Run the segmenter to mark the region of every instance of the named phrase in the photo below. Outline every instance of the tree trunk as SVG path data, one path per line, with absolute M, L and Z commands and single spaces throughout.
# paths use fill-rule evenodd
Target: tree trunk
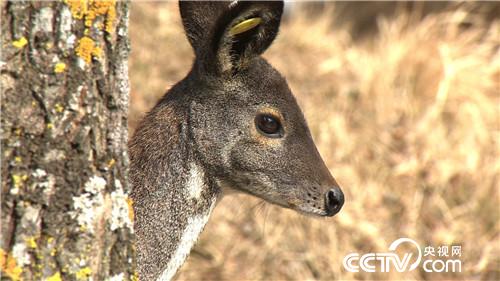
M 129 88 L 127 62 L 129 50 L 128 31 L 129 2 L 65 0 L 56 2 L 48 1 L 15 1 L 1 3 L 1 71 L 2 187 L 1 191 L 2 199 L 0 259 L 3 276 L 15 280 L 101 280 L 126 280 L 133 279 L 135 268 L 131 241 L 133 237 L 131 203 L 128 199 L 127 113 Z

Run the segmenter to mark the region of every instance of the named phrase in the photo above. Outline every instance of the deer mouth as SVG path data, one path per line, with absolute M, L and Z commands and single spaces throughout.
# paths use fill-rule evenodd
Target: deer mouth
M 314 207 L 308 206 L 300 206 L 302 207 L 297 207 L 292 209 L 303 215 L 309 216 L 320 217 L 324 217 L 328 216 L 328 212 L 326 210 L 320 209 Z
M 288 202 L 289 204 L 288 208 L 295 210 L 303 214 L 308 215 L 327 217 L 333 216 L 339 212 L 343 206 L 344 202 L 344 195 L 342 191 L 337 187 L 328 190 L 324 195 L 322 199 L 318 200 L 319 198 L 308 192 L 305 202 L 302 200 L 295 199 Z

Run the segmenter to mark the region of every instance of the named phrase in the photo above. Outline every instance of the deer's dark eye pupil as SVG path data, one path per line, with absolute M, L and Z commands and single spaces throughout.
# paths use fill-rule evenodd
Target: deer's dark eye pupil
M 264 134 L 265 136 L 277 138 L 277 137 L 281 137 L 281 125 L 278 119 L 273 116 L 265 114 L 260 114 L 256 116 L 255 120 L 256 126 L 260 132 Z

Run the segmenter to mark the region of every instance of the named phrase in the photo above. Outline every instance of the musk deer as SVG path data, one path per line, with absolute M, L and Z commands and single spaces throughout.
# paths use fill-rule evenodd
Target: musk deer
M 283 2 L 187 2 L 181 1 L 179 5 L 184 29 L 195 53 L 195 60 L 191 70 L 185 78 L 170 89 L 141 122 L 129 144 L 131 163 L 130 174 L 135 223 L 138 274 L 141 280 L 170 280 L 185 260 L 206 223 L 217 200 L 226 189 L 245 192 L 283 207 L 318 216 L 332 216 L 340 210 L 344 202 L 343 193 L 328 170 L 316 148 L 302 113 L 285 80 L 260 54 L 267 49 L 277 35 L 283 9 Z

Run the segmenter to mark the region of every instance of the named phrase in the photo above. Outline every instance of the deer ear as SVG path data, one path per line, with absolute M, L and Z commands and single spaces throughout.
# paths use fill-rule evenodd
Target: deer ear
M 188 38 L 196 53 L 196 64 L 201 67 L 203 71 L 218 75 L 226 73 L 233 73 L 245 68 L 249 61 L 266 50 L 277 35 L 283 10 L 283 1 L 265 1 L 199 2 L 192 2 L 180 1 L 180 12 Z

